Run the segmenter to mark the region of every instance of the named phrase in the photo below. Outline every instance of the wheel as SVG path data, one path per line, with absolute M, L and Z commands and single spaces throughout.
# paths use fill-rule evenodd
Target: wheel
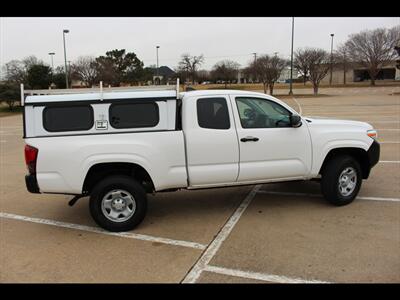
M 98 225 L 107 230 L 115 232 L 131 230 L 141 223 L 145 216 L 147 208 L 147 199 L 145 191 L 141 185 L 129 176 L 111 176 L 104 179 L 97 184 L 92 191 L 90 198 L 89 205 L 91 216 Z
M 322 193 L 326 199 L 333 205 L 340 206 L 351 203 L 357 195 L 360 189 L 362 181 L 362 172 L 359 164 L 353 157 L 346 155 L 333 158 L 329 161 L 322 172 L 321 187 Z

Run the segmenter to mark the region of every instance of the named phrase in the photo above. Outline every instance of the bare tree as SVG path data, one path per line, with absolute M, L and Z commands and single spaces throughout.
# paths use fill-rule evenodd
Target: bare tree
M 5 75 L 5 79 L 9 82 L 16 83 L 20 84 L 26 81 L 26 70 L 24 65 L 22 61 L 16 60 L 11 60 L 3 67 Z
M 314 95 L 317 95 L 320 82 L 327 74 L 330 68 L 330 60 L 331 62 L 330 55 L 325 50 L 316 48 L 310 48 L 305 50 L 307 52 L 308 62 L 307 62 L 309 70 L 309 76 L 313 86 Z
M 336 64 L 340 65 L 343 69 L 343 84 L 346 84 L 346 75 L 348 64 L 350 60 L 349 56 L 348 49 L 345 44 L 341 44 L 334 53 L 333 59 Z
M 38 59 L 34 56 L 29 56 L 21 60 L 12 60 L 5 64 L 3 68 L 5 74 L 5 78 L 8 82 L 20 84 L 26 82 L 27 78 L 27 73 L 30 67 L 36 65 L 45 65 L 43 61 Z
M 400 58 L 400 44 L 399 42 L 398 46 L 395 47 L 396 52 L 397 51 L 399 58 Z M 400 59 L 397 60 L 396 61 L 396 68 L 399 69 L 400 69 Z
M 304 85 L 306 85 L 306 82 L 309 75 L 309 57 L 308 59 L 309 51 L 306 49 L 299 49 L 295 51 L 294 56 L 293 66 L 302 76 Z
M 179 62 L 178 71 L 179 72 L 185 72 L 191 77 L 193 84 L 194 84 L 196 77 L 196 73 L 200 65 L 204 62 L 204 58 L 203 55 L 197 56 L 191 56 L 190 54 L 186 53 L 181 55 L 181 61 Z
M 348 48 L 350 57 L 354 62 L 358 62 L 367 69 L 371 79 L 371 85 L 375 85 L 375 80 L 377 75 L 383 66 L 394 60 L 396 56 L 395 46 L 397 46 L 400 40 L 400 25 L 390 29 L 380 28 L 373 30 L 366 30 L 356 34 L 351 34 L 345 46 Z
M 207 70 L 198 70 L 197 73 L 197 80 L 198 78 L 199 82 L 203 82 L 208 81 L 211 79 L 211 75 L 209 71 Z
M 214 80 L 220 80 L 224 81 L 225 87 L 226 90 L 227 86 L 227 82 L 231 83 L 233 80 L 237 79 L 237 76 L 239 71 L 239 67 L 240 65 L 236 62 L 229 60 L 224 60 L 215 64 L 211 72 L 212 76 Z
M 71 68 L 72 74 L 71 73 L 72 78 L 82 81 L 85 85 L 85 86 L 90 87 L 96 83 L 98 76 L 98 72 L 96 67 L 95 58 L 90 56 L 81 56 L 72 64 Z
M 256 75 L 257 79 L 261 81 L 263 84 L 264 89 L 264 93 L 267 93 L 267 87 L 269 87 L 270 94 L 273 94 L 274 83 L 278 80 L 284 68 L 287 64 L 287 61 L 276 56 L 262 55 L 255 61 L 251 63 L 249 67 Z

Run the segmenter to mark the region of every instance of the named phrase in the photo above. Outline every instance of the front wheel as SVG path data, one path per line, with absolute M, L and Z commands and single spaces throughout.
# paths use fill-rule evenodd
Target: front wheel
M 362 181 L 362 172 L 359 164 L 355 159 L 350 156 L 344 155 L 331 159 L 327 164 L 322 172 L 321 187 L 322 192 L 325 198 L 332 204 L 339 206 L 345 205 L 351 203 L 357 195 L 360 189 Z
M 110 176 L 99 182 L 92 191 L 90 198 L 89 206 L 92 217 L 98 225 L 107 230 L 115 232 L 131 230 L 139 224 L 144 218 L 147 208 L 147 201 L 146 194 L 142 186 L 132 178 L 128 176 Z

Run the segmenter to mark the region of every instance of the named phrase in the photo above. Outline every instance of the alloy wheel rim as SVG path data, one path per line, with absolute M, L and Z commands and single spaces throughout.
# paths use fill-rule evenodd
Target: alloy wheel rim
M 355 169 L 351 167 L 346 167 L 341 173 L 338 180 L 338 189 L 340 194 L 345 197 L 351 195 L 355 189 L 357 184 L 357 173 Z
M 124 190 L 119 189 L 115 189 L 107 193 L 103 198 L 101 204 L 101 208 L 103 213 L 106 218 L 114 222 L 122 222 L 126 221 L 131 218 L 134 214 L 136 210 L 136 202 L 133 196 L 128 192 Z

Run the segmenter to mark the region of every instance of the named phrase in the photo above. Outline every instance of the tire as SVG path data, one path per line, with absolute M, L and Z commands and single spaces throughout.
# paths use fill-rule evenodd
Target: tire
M 347 205 L 353 201 L 357 195 L 361 187 L 362 179 L 362 173 L 360 165 L 353 157 L 346 155 L 341 155 L 330 160 L 324 168 L 322 173 L 321 188 L 322 193 L 327 201 L 334 205 L 339 206 Z M 352 177 L 355 172 L 356 178 Z M 339 183 L 340 179 L 343 185 Z M 353 180 L 346 180 L 351 179 Z
M 131 230 L 141 223 L 145 216 L 147 209 L 147 199 L 145 191 L 139 183 L 129 176 L 115 175 L 117 176 L 110 176 L 100 181 L 93 189 L 90 197 L 89 206 L 91 215 L 95 222 L 101 227 L 109 231 L 116 232 Z

